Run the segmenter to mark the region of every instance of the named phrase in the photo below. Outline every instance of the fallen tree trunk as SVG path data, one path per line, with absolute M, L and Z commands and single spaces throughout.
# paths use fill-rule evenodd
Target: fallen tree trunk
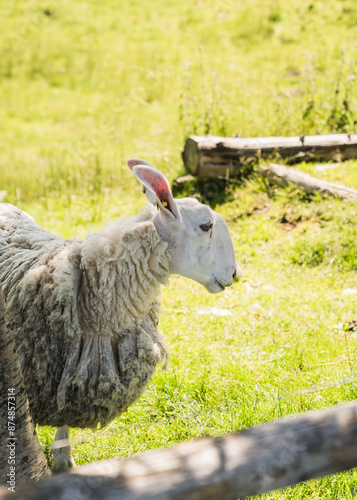
M 186 141 L 182 155 L 184 163 L 188 172 L 195 176 L 225 176 L 228 168 L 229 175 L 237 175 L 247 163 L 256 163 L 261 158 L 266 159 L 275 156 L 286 159 L 287 162 L 310 161 L 339 161 L 357 158 L 357 135 L 337 134 L 324 135 L 295 137 L 232 138 L 210 136 L 197 136 L 191 135 Z
M 262 176 L 268 179 L 271 183 L 283 186 L 291 184 L 301 188 L 306 192 L 310 193 L 314 193 L 318 192 L 325 195 L 336 196 L 343 199 L 353 200 L 357 200 L 357 190 L 342 185 L 320 180 L 293 168 L 275 164 L 271 164 L 268 166 L 259 165 L 259 170 Z
M 353 402 L 342 406 L 287 418 L 237 433 L 215 438 L 204 438 L 181 444 L 170 449 L 152 452 L 126 460 L 108 460 L 84 466 L 65 476 L 57 476 L 19 491 L 16 498 L 20 500 L 55 500 L 59 498 L 111 500 L 117 498 L 125 500 L 210 500 L 218 498 L 222 500 L 233 500 L 283 487 L 313 478 L 349 469 L 357 465 L 357 403 Z M 0 499 L 13 498 L 0 493 Z
M 5 491 L 16 492 L 18 485 L 22 482 L 37 481 L 50 475 L 51 473 L 37 436 L 33 422 L 30 415 L 27 396 L 25 390 L 19 361 L 17 357 L 13 335 L 7 324 L 5 300 L 0 285 L 0 412 L 0 485 L 6 485 Z

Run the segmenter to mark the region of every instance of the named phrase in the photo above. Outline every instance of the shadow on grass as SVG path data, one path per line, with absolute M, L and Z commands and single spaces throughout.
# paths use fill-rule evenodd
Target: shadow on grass
M 243 187 L 245 183 L 245 179 L 243 177 L 239 178 L 207 177 L 196 178 L 188 175 L 173 181 L 172 190 L 174 197 L 193 197 L 197 199 L 201 202 L 215 208 L 216 206 L 232 200 L 235 190 L 238 186 Z

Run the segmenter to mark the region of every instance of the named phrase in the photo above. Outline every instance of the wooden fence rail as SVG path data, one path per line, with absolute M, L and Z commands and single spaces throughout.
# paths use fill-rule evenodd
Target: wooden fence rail
M 45 480 L 35 484 L 27 485 L 24 489 L 18 488 L 16 498 L 20 500 L 56 500 L 62 498 L 74 500 L 115 500 L 184 500 L 233 500 L 287 486 L 306 480 L 348 469 L 357 466 L 357 403 L 353 402 L 342 406 L 283 419 L 234 434 L 215 438 L 203 438 L 184 443 L 169 449 L 151 452 L 126 460 L 107 460 L 80 467 L 74 473 Z M 0 499 L 15 498 L 2 489 Z

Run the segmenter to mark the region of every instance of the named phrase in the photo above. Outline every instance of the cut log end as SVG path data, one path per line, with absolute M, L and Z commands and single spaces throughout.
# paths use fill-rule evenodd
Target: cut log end
M 195 176 L 198 175 L 199 166 L 200 162 L 200 155 L 198 145 L 196 141 L 190 137 L 186 141 L 182 155 L 183 160 L 185 165 L 188 172 Z

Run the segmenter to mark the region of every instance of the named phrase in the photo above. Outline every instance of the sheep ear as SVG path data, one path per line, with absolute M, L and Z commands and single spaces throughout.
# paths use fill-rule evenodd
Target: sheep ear
M 127 160 L 127 164 L 132 171 L 133 167 L 139 165 L 145 165 L 154 168 L 150 163 L 145 160 L 140 159 L 136 158 L 131 159 Z M 146 196 L 148 200 L 151 204 L 156 205 L 156 197 L 155 193 L 143 186 L 142 189 L 143 193 L 147 195 Z
M 135 176 L 142 184 L 146 190 L 146 194 L 150 202 L 154 195 L 155 199 L 154 205 L 156 202 L 163 215 L 169 215 L 170 217 L 179 218 L 179 213 L 174 199 L 172 195 L 169 183 L 166 177 L 160 172 L 151 166 L 140 164 L 133 166 L 132 170 Z
M 145 165 L 154 168 L 150 163 L 145 160 L 134 158 L 127 160 L 127 164 L 132 171 L 133 169 L 133 167 L 139 165 Z

